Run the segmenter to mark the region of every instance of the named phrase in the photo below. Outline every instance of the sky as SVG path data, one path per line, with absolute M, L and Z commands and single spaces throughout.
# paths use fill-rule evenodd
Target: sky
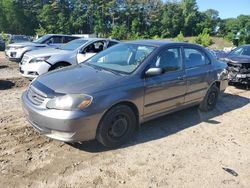
M 242 14 L 250 15 L 250 0 L 196 0 L 200 11 L 204 11 L 211 8 L 219 11 L 219 15 L 222 19 L 227 18 L 234 18 Z

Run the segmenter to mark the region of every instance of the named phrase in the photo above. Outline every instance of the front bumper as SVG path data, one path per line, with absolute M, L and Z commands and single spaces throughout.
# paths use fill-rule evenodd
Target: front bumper
M 30 102 L 27 96 L 27 92 L 24 92 L 22 96 L 22 101 L 23 109 L 25 113 L 27 119 L 36 130 L 40 133 L 50 138 L 66 142 L 74 142 L 91 140 L 95 139 L 96 135 L 96 131 L 100 120 L 102 115 L 96 113 L 92 114 L 86 111 L 71 111 L 57 110 L 47 109 L 43 107 L 36 106 Z
M 11 61 L 18 62 L 20 62 L 22 58 L 24 53 L 25 53 L 25 50 L 24 49 L 20 49 L 8 48 L 10 49 L 6 49 L 5 52 L 6 57 Z
M 236 73 L 230 72 L 228 77 L 229 81 L 229 83 L 234 83 L 245 84 L 250 85 L 250 73 L 242 74 L 244 73 Z
M 19 66 L 19 70 L 22 76 L 29 78 L 36 78 L 38 76 L 48 72 L 51 66 L 51 65 L 45 62 L 41 62 L 37 63 L 29 63 L 21 64 L 20 62 Z

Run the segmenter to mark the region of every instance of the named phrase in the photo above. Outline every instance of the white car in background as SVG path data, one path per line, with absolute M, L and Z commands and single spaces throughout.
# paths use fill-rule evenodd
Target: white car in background
M 80 37 L 68 35 L 56 34 L 47 34 L 37 39 L 32 42 L 25 42 L 15 43 L 9 44 L 7 48 L 5 50 L 5 54 L 7 58 L 11 61 L 18 62 L 20 62 L 25 53 L 30 52 L 28 51 L 38 50 L 44 48 L 54 48 L 66 43 L 67 43 L 73 40 L 80 38 Z M 10 41 L 12 37 L 13 36 L 11 36 Z
M 20 73 L 21 71 L 22 76 L 29 78 L 34 78 L 38 76 L 53 70 L 72 65 L 75 65 L 84 61 L 88 59 L 103 50 L 120 42 L 118 41 L 109 39 L 95 38 L 81 38 L 72 41 L 66 44 L 54 49 L 44 49 L 32 51 L 25 54 L 21 61 L 19 65 Z

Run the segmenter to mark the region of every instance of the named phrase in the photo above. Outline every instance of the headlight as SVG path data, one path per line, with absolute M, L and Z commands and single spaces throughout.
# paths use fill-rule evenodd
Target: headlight
M 37 63 L 42 62 L 47 60 L 52 56 L 47 56 L 43 57 L 34 58 L 29 62 L 32 63 Z
M 60 97 L 56 97 L 53 99 L 49 100 L 46 106 L 50 109 L 67 110 L 71 111 L 72 110 L 82 110 L 89 106 L 91 104 L 93 97 L 85 94 L 68 94 L 70 95 L 65 95 Z

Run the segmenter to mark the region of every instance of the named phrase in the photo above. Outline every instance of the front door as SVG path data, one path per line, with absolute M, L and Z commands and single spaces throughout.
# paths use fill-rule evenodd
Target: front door
M 186 90 L 186 83 L 185 72 L 183 68 L 182 61 L 181 49 L 176 47 L 174 48 L 167 48 L 160 52 L 153 62 L 151 67 L 158 67 L 163 69 L 163 74 L 157 76 L 151 77 L 145 79 L 145 88 L 144 109 L 144 115 L 145 117 L 149 116 L 170 110 L 179 106 L 183 104 Z

